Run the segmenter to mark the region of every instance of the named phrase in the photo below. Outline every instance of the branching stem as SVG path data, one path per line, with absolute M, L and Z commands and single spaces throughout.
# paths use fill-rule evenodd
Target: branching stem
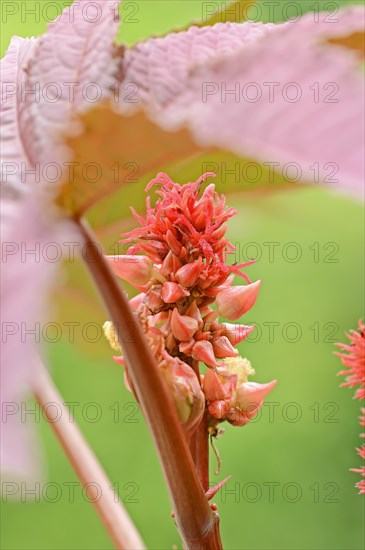
M 120 501 L 118 496 L 114 493 L 111 482 L 107 477 L 96 458 L 74 421 L 70 420 L 70 412 L 65 405 L 63 399 L 54 385 L 45 367 L 40 363 L 36 367 L 33 382 L 33 391 L 38 402 L 43 410 L 43 414 L 47 419 L 83 486 L 87 488 L 88 496 L 93 503 L 106 529 L 118 550 L 143 550 L 145 546 L 137 530 Z

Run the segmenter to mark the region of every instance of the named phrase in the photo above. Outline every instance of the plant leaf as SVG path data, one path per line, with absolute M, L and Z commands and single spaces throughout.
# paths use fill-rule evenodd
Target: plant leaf
M 199 28 L 194 26 L 189 28 L 186 32 L 172 33 L 163 38 L 154 38 L 140 42 L 124 52 L 124 56 L 120 60 L 120 71 L 122 75 L 120 105 L 124 110 L 131 110 L 141 102 L 158 115 L 166 115 L 171 105 L 189 89 L 192 68 L 210 63 L 216 59 L 226 59 L 230 55 L 258 40 L 275 28 L 276 25 L 247 22 L 243 24 L 228 23 Z M 131 97 L 131 87 L 134 92 Z
M 136 182 L 144 174 L 152 170 L 159 171 L 164 164 L 188 158 L 201 152 L 186 130 L 180 130 L 176 132 L 167 132 L 149 120 L 143 112 L 136 113 L 131 116 L 124 116 L 115 112 L 109 104 L 104 104 L 84 114 L 81 118 L 84 129 L 84 134 L 68 138 L 68 143 L 74 154 L 74 168 L 71 179 L 66 180 L 61 190 L 59 202 L 71 212 L 77 216 L 81 216 L 83 212 L 98 201 L 124 184 Z M 86 181 L 87 169 L 91 164 L 95 169 L 90 176 L 90 181 Z
M 22 173 L 24 179 L 24 170 L 34 165 L 27 147 L 27 135 L 22 133 L 19 126 L 19 118 L 24 119 L 27 115 L 24 102 L 19 101 L 19 93 L 26 80 L 26 74 L 24 70 L 33 51 L 36 43 L 36 39 L 23 39 L 19 37 L 13 37 L 5 56 L 0 62 L 1 72 L 1 79 L 2 99 L 0 103 L 0 117 L 2 130 L 1 135 L 1 153 L 2 159 L 1 178 L 2 192 L 13 193 L 22 191 Z
M 74 121 L 75 115 L 93 104 L 93 97 L 107 97 L 111 95 L 110 87 L 113 83 L 117 48 L 114 43 L 118 28 L 117 2 L 111 3 L 107 0 L 97 0 L 93 2 L 82 0 L 63 10 L 61 15 L 48 26 L 47 33 L 35 41 L 24 41 L 18 38 L 14 39 L 5 61 L 5 78 L 8 83 L 22 84 L 5 109 L 8 130 L 3 140 L 9 144 L 5 151 L 6 155 L 5 160 L 14 158 L 19 166 L 13 178 L 15 183 L 24 184 L 38 183 L 43 180 L 58 182 L 61 171 L 68 168 L 63 164 L 69 160 L 69 152 L 64 144 L 63 136 L 66 132 L 76 132 L 80 129 Z M 36 173 L 27 173 L 22 182 L 20 167 L 25 160 L 27 169 L 36 169 Z M 46 168 L 55 162 L 52 172 Z
M 54 22 L 49 25 L 47 33 L 39 39 L 37 48 L 30 64 L 28 82 L 30 87 L 39 86 L 41 90 L 47 90 L 51 83 L 57 83 L 57 103 L 55 104 L 41 96 L 40 101 L 32 106 L 35 123 L 33 127 L 34 137 L 33 143 L 34 157 L 42 162 L 49 162 L 50 148 L 53 159 L 66 159 L 68 156 L 61 142 L 62 134 L 70 130 L 70 125 L 76 112 L 81 112 L 93 103 L 86 97 L 93 97 L 93 93 L 97 93 L 102 97 L 109 97 L 115 69 L 115 61 L 116 47 L 114 42 L 118 29 L 119 21 L 115 11 L 117 5 L 106 0 L 99 0 L 91 3 L 83 0 L 64 10 L 61 16 Z M 70 83 L 74 83 L 74 93 L 70 91 Z
M 330 39 L 358 32 L 363 27 L 364 11 L 361 6 L 340 10 L 338 22 L 328 23 L 323 13 L 321 22 L 316 22 L 310 12 L 297 22 L 277 25 L 262 25 L 253 23 L 218 25 L 212 28 L 192 29 L 186 32 L 144 42 L 126 52 L 123 62 L 123 83 L 136 82 L 138 89 L 138 98 L 160 124 L 172 128 L 188 125 L 198 143 L 204 147 L 215 146 L 267 162 L 295 163 L 309 181 L 323 181 L 356 194 L 361 193 L 363 178 L 363 160 L 362 156 L 364 101 L 364 81 L 358 69 L 358 58 L 350 48 L 328 43 Z M 124 102 L 122 109 L 129 108 Z
M 76 215 L 80 215 L 102 198 L 128 182 L 136 184 L 143 175 L 217 147 L 245 158 L 257 159 L 271 167 L 286 167 L 290 179 L 324 182 L 340 189 L 359 194 L 362 188 L 363 162 L 361 145 L 363 141 L 364 83 L 360 73 L 356 71 L 358 59 L 351 49 L 322 43 L 325 39 L 356 30 L 361 24 L 362 8 L 354 8 L 342 11 L 338 24 L 314 23 L 312 13 L 294 24 L 266 25 L 252 23 L 219 25 L 200 29 L 192 28 L 186 33 L 172 34 L 163 39 L 152 39 L 125 52 L 122 65 L 123 77 L 118 107 L 123 114 L 119 116 L 106 104 L 82 116 L 84 134 L 68 138 L 68 143 L 75 155 L 76 168 L 63 188 L 61 203 Z M 246 83 L 259 90 L 258 100 L 250 101 L 241 96 Z M 133 83 L 139 103 L 129 103 L 126 92 L 129 83 Z M 85 179 L 85 167 L 95 163 L 94 181 Z M 212 87 L 203 97 L 202 92 L 207 84 Z M 149 116 L 138 111 L 142 103 Z M 300 99 L 293 101 L 293 86 Z M 267 88 L 268 83 L 279 87 L 274 96 L 275 88 Z M 231 92 L 222 97 L 223 89 Z M 187 132 L 187 126 L 198 147 Z
M 39 340 L 43 338 L 36 334 L 24 336 L 26 330 L 36 327 L 44 327 L 48 318 L 46 299 L 56 278 L 55 272 L 57 264 L 48 260 L 46 255 L 41 252 L 49 245 L 61 244 L 65 240 L 75 237 L 70 224 L 48 217 L 48 212 L 44 213 L 40 197 L 35 194 L 26 196 L 18 202 L 1 200 L 1 232 L 2 236 L 1 279 L 1 315 L 2 321 L 1 372 L 1 402 L 11 404 L 14 410 L 31 390 L 31 383 L 38 360 Z M 7 473 L 28 478 L 39 475 L 37 446 L 33 440 L 31 423 L 22 421 L 19 415 L 13 413 L 3 415 L 1 423 L 1 469 Z M 34 250 L 31 255 L 23 250 Z

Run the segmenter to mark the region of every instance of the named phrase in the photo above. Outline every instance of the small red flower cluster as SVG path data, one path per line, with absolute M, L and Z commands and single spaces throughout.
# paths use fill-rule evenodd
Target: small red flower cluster
M 355 395 L 355 399 L 364 400 L 365 396 L 365 326 L 360 319 L 358 326 L 358 330 L 352 330 L 347 334 L 350 344 L 337 344 L 345 353 L 337 353 L 346 369 L 342 370 L 337 374 L 346 376 L 346 381 L 341 385 L 345 387 L 357 388 Z M 365 494 L 365 479 L 362 480 L 356 484 L 359 490 L 360 494 Z M 361 458 L 365 461 L 365 445 L 363 444 L 357 451 Z M 360 425 L 365 427 L 365 408 L 361 409 Z M 365 464 L 360 468 L 352 469 L 352 471 L 359 473 L 365 478 Z M 365 438 L 365 432 L 360 435 Z
M 255 327 L 218 322 L 219 314 L 232 321 L 237 320 L 255 305 L 261 282 L 252 283 L 241 270 L 253 262 L 231 265 L 226 265 L 227 255 L 235 251 L 235 247 L 225 237 L 227 220 L 237 213 L 233 208 L 226 208 L 225 197 L 218 195 L 212 183 L 200 194 L 202 182 L 213 173 L 204 174 L 197 182 L 180 185 L 175 183 L 165 174 L 160 173 L 147 187 L 146 192 L 157 184 L 159 198 L 153 207 L 148 197 L 146 217 L 142 217 L 132 209 L 134 216 L 141 226 L 124 235 L 123 243 L 133 243 L 126 256 L 108 256 L 109 264 L 117 275 L 142 292 L 130 301 L 131 307 L 139 316 L 154 353 L 174 396 L 183 425 L 189 432 L 200 421 L 206 404 L 214 422 L 226 420 L 235 425 L 244 425 L 258 411 L 266 395 L 276 383 L 261 385 L 247 382 L 247 362 L 240 359 L 234 346 L 246 338 Z M 185 393 L 181 391 L 181 383 L 185 377 L 186 369 L 195 376 L 196 388 L 189 375 Z M 209 368 L 203 380 L 196 366 L 200 360 Z M 232 286 L 234 274 L 244 277 L 246 285 Z M 176 377 L 180 377 L 180 398 L 176 383 Z M 204 406 L 192 406 L 202 398 Z M 111 337 L 109 324 L 105 333 Z M 251 410 L 246 410 L 249 403 Z M 210 307 L 215 303 L 216 309 Z

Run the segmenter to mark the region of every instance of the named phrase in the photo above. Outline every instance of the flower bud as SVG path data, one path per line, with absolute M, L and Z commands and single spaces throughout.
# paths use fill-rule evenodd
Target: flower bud
M 225 358 L 223 361 L 222 366 L 219 367 L 219 374 L 226 379 L 234 376 L 236 381 L 234 385 L 238 386 L 242 384 L 248 380 L 248 376 L 254 375 L 255 371 L 252 366 L 249 360 L 245 358 L 239 357 L 234 358 Z
M 225 419 L 225 417 L 227 414 L 229 409 L 227 404 L 224 400 L 220 400 L 218 401 L 214 401 L 208 405 L 208 411 L 210 415 L 214 418 L 221 420 Z
M 161 264 L 161 259 L 165 257 L 166 253 L 165 246 L 161 243 L 157 241 L 151 241 L 149 242 L 141 242 L 139 245 L 140 250 L 146 253 L 149 258 L 156 264 Z
M 209 366 L 215 366 L 217 365 L 212 344 L 210 342 L 201 340 L 195 343 L 192 351 L 192 355 L 193 359 L 204 362 Z
M 155 290 L 151 290 L 148 294 L 148 306 L 151 311 L 155 313 L 159 311 L 161 308 L 165 306 L 165 304 L 161 296 L 161 291 Z
M 170 250 L 169 252 L 162 263 L 160 269 L 159 273 L 164 277 L 169 277 L 170 274 L 174 272 L 173 265 L 174 267 L 173 254 Z
M 179 314 L 177 308 L 175 308 L 172 313 L 171 320 L 171 329 L 174 336 L 177 340 L 182 341 L 187 341 L 191 339 L 198 329 L 198 322 L 193 318 L 189 316 Z
M 209 488 L 206 492 L 206 497 L 208 501 L 212 500 L 217 493 L 229 480 L 229 479 L 233 476 L 229 475 L 220 482 L 215 485 L 214 486 Z
M 167 255 L 163 261 L 160 267 L 159 274 L 168 279 L 179 270 L 182 266 L 183 265 L 181 260 L 170 251 L 169 251 Z
M 234 357 L 238 356 L 238 352 L 232 345 L 229 340 L 226 336 L 220 336 L 212 341 L 215 357 L 218 358 Z
M 196 207 L 196 211 L 202 210 L 205 214 L 206 218 L 212 216 L 214 211 L 214 203 L 213 199 L 215 194 L 215 184 L 211 182 L 205 189 L 201 197 L 197 202 Z
M 189 296 L 189 292 L 185 291 L 179 284 L 172 282 L 165 282 L 162 287 L 162 291 L 161 295 L 164 302 L 169 304 L 177 302 L 184 297 Z
M 204 331 L 200 331 L 196 333 L 195 338 L 194 336 L 195 341 L 205 340 L 206 341 L 210 341 L 211 339 L 211 333 L 207 331 L 203 332 Z
M 152 261 L 146 256 L 118 255 L 120 256 L 106 256 L 107 261 L 115 274 L 132 285 L 137 288 L 142 287 L 148 283 L 152 277 L 153 267 Z
M 241 427 L 246 425 L 250 420 L 250 419 L 245 412 L 243 412 L 238 408 L 233 408 L 228 411 L 227 411 L 224 419 L 228 421 L 231 425 L 238 427 Z
M 204 323 L 203 322 L 201 314 L 196 302 L 195 300 L 194 302 L 192 302 L 188 309 L 186 311 L 186 315 L 190 316 L 197 320 L 199 329 L 202 329 Z
M 203 320 L 204 322 L 204 330 L 214 330 L 214 324 L 218 318 L 219 316 L 218 312 L 214 310 L 212 310 L 207 314 L 205 315 Z
M 182 245 L 176 238 L 170 229 L 166 232 L 166 234 L 165 239 L 168 246 L 173 253 L 175 255 L 179 257 L 181 252 Z
M 198 279 L 203 269 L 203 265 L 201 257 L 199 257 L 199 260 L 195 262 L 186 264 L 177 271 L 175 275 L 177 282 L 186 287 L 190 287 L 194 286 Z
M 179 345 L 179 350 L 182 354 L 183 353 L 188 356 L 191 356 L 193 347 L 194 347 L 195 343 L 196 343 L 194 339 L 192 337 L 192 339 L 186 342 L 181 342 Z
M 172 357 L 163 361 L 160 366 L 161 372 L 170 392 L 183 428 L 185 432 L 189 435 L 194 431 L 201 421 L 204 413 L 205 403 L 205 399 L 198 379 L 192 368 L 177 358 Z
M 113 356 L 113 360 L 118 364 L 124 367 L 126 366 L 125 359 L 125 357 L 123 356 Z
M 110 321 L 106 321 L 103 326 L 104 334 L 108 342 L 112 349 L 116 351 L 120 351 L 121 349 L 118 337 L 115 328 L 114 324 Z
M 129 304 L 131 308 L 133 311 L 137 311 L 140 306 L 141 306 L 146 297 L 146 294 L 144 293 L 140 293 L 129 300 Z
M 205 396 L 208 401 L 212 401 L 223 400 L 228 397 L 228 393 L 227 388 L 225 388 L 217 374 L 213 370 L 209 369 L 204 375 L 203 384 L 203 389 Z
M 227 226 L 222 225 L 222 226 L 217 229 L 212 233 L 212 237 L 218 241 L 223 238 L 227 230 Z
M 264 397 L 276 386 L 277 382 L 278 381 L 274 380 L 268 383 L 262 384 L 251 382 L 246 382 L 237 387 L 236 392 L 236 403 L 242 411 L 246 412 L 247 416 L 251 418 L 257 413 L 263 402 Z
M 223 316 L 231 320 L 236 320 L 246 313 L 252 308 L 256 301 L 261 283 L 260 279 L 254 283 L 244 286 L 233 286 L 225 289 L 218 294 L 216 298 L 218 311 Z
M 254 330 L 255 326 L 241 325 L 237 324 L 221 323 L 220 327 L 222 335 L 226 335 L 232 345 L 235 346 L 248 337 L 250 333 Z
M 206 225 L 207 220 L 207 216 L 205 212 L 201 209 L 195 213 L 192 217 L 192 221 L 196 229 L 200 230 L 204 228 Z
M 204 289 L 204 294 L 207 296 L 214 298 L 223 290 L 220 287 L 216 286 L 208 280 L 206 282 L 205 280 L 205 285 L 211 284 L 213 285 L 209 287 L 205 286 L 207 287 Z
M 242 426 L 248 423 L 257 413 L 262 405 L 264 397 L 277 385 L 275 380 L 266 384 L 260 384 L 252 382 L 247 382 L 247 376 L 255 373 L 248 360 L 241 358 L 227 358 L 216 368 L 215 372 L 210 370 L 204 375 L 203 384 L 203 389 L 208 405 L 209 414 L 214 418 L 221 421 L 226 420 L 236 426 Z

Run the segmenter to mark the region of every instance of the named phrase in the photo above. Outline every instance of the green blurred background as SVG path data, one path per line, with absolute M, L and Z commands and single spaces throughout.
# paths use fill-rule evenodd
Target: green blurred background
M 352 400 L 353 391 L 339 388 L 340 380 L 335 376 L 341 364 L 334 354 L 334 341 L 345 340 L 344 332 L 356 325 L 363 312 L 363 232 L 364 220 L 362 208 L 350 199 L 319 188 L 287 188 L 265 191 L 245 188 L 244 182 L 229 187 L 229 179 L 220 189 L 234 189 L 227 200 L 240 212 L 230 223 L 229 236 L 238 247 L 240 259 L 258 255 L 258 262 L 249 269 L 250 278 L 264 280 L 260 300 L 244 322 L 255 322 L 259 329 L 241 347 L 241 354 L 249 358 L 256 370 L 255 380 L 262 382 L 276 378 L 279 382 L 256 421 L 241 429 L 228 427 L 222 439 L 217 442 L 223 463 L 219 477 L 214 476 L 215 460 L 212 455 L 212 481 L 232 474 L 232 479 L 215 499 L 221 516 L 222 535 L 225 549 L 287 549 L 326 550 L 360 549 L 364 547 L 363 501 L 354 486 L 359 477 L 348 470 L 361 464 L 354 447 L 360 445 L 359 402 Z M 112 353 L 103 340 L 71 343 L 66 339 L 48 346 L 49 360 L 55 381 L 67 402 L 75 402 L 75 418 L 101 461 L 150 549 L 181 547 L 170 513 L 170 504 L 149 434 L 131 395 L 124 388 L 121 370 L 110 360 Z M 47 424 L 40 422 L 40 436 L 45 455 L 46 475 L 39 489 L 45 498 L 27 502 L 3 502 L 1 513 L 1 541 L 3 549 L 106 549 L 112 547 L 92 507 L 77 484 L 70 499 L 70 485 L 78 481 Z M 130 20 L 121 27 L 120 39 L 129 44 L 155 33 L 161 33 L 201 18 L 203 1 L 149 1 L 125 2 L 121 13 Z M 3 55 L 12 35 L 31 36 L 45 32 L 46 21 L 41 8 L 39 21 L 23 12 L 40 2 L 10 2 L 19 12 L 2 19 L 1 50 Z M 74 265 L 67 277 L 80 285 L 69 308 L 59 316 L 63 322 L 84 319 L 101 324 L 105 315 L 86 292 L 83 298 L 86 274 Z M 91 216 L 91 221 L 124 217 L 127 203 L 142 208 L 144 180 L 116 195 L 112 210 L 105 214 L 103 204 Z M 168 172 L 180 182 L 198 178 L 203 169 L 197 161 L 181 167 L 172 167 Z M 99 232 L 106 248 L 111 247 L 129 222 Z M 260 1 L 262 20 L 269 20 L 268 2 Z M 316 3 L 302 0 L 294 3 L 305 11 Z M 61 312 L 64 292 L 61 288 L 55 302 Z M 319 2 L 321 8 L 332 10 L 337 3 Z M 268 243 L 275 243 L 274 256 L 270 258 Z M 43 2 L 50 5 L 64 7 L 66 2 Z M 282 10 L 278 8 L 275 19 L 283 19 Z

